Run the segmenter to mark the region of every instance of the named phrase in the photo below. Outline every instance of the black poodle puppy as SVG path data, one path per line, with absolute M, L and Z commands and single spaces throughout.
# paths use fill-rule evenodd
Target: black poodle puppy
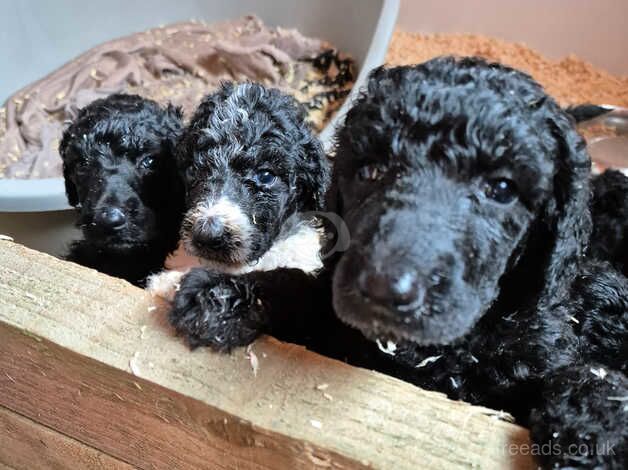
M 181 218 L 184 210 L 184 189 L 177 170 L 174 154 L 175 143 L 182 130 L 181 111 L 170 106 L 164 109 L 155 102 L 135 95 L 116 94 L 95 101 L 83 108 L 64 134 L 60 146 L 68 202 L 77 208 L 79 215 L 78 224 L 84 237 L 72 243 L 67 259 L 142 286 L 147 276 L 161 269 L 167 254 L 176 248 Z
M 607 170 L 603 173 L 595 176 L 592 183 L 593 189 L 592 214 L 593 220 L 593 233 L 591 239 L 591 253 L 596 258 L 609 261 L 619 270 L 628 276 L 628 178 L 618 170 Z
M 213 332 L 235 347 L 265 330 L 304 343 L 321 352 L 400 377 L 422 387 L 447 393 L 450 397 L 509 411 L 524 425 L 529 425 L 543 465 L 566 468 L 626 468 L 628 461 L 628 429 L 626 364 L 628 335 L 628 281 L 607 264 L 586 258 L 591 231 L 590 196 L 590 159 L 570 117 L 528 76 L 512 69 L 478 59 L 437 58 L 422 65 L 375 70 L 339 132 L 328 206 L 342 217 L 351 237 L 349 249 L 328 258 L 327 268 L 304 289 L 308 280 L 299 271 L 282 269 L 250 273 L 219 285 L 221 305 L 204 304 L 206 318 L 219 314 L 232 316 L 228 330 L 217 325 Z M 326 313 L 325 301 L 331 301 L 338 319 L 354 328 L 347 328 Z M 337 243 L 341 233 L 330 228 L 331 243 Z M 541 452 L 541 446 L 550 443 L 551 452 Z
M 452 397 L 508 410 L 531 428 L 536 444 L 553 443 L 551 455 L 539 455 L 548 466 L 625 468 L 628 457 L 628 418 L 623 401 L 628 393 L 625 365 L 628 354 L 628 285 L 626 279 L 606 264 L 587 260 L 585 256 L 590 239 L 590 158 L 573 122 L 529 76 L 511 69 L 475 59 L 440 58 L 418 66 L 375 70 L 366 91 L 351 110 L 338 137 L 337 158 L 331 192 L 333 206 L 343 217 L 351 234 L 351 248 L 340 257 L 333 274 L 333 304 L 338 317 L 372 339 L 387 339 L 397 346 L 387 371 L 421 386 L 442 391 Z
M 251 314 L 246 322 L 233 311 L 246 308 L 246 303 L 232 305 L 223 294 L 223 286 L 232 286 L 232 277 L 254 271 L 265 271 L 280 268 L 295 268 L 311 274 L 323 267 L 320 257 L 320 228 L 314 211 L 321 209 L 329 179 L 328 163 L 320 143 L 306 123 L 304 111 L 294 98 L 279 91 L 251 83 L 235 84 L 227 82 L 203 100 L 177 146 L 177 161 L 185 182 L 187 211 L 182 223 L 181 240 L 188 254 L 197 258 L 204 267 L 193 269 L 183 277 L 182 273 L 164 273 L 168 280 L 179 284 L 176 294 L 165 292 L 159 276 L 151 281 L 152 290 L 165 297 L 175 295 L 170 320 L 179 332 L 185 335 L 192 346 L 210 345 L 218 349 L 228 348 L 235 339 L 230 338 L 232 321 L 237 322 L 239 342 L 251 342 L 257 332 L 260 319 Z

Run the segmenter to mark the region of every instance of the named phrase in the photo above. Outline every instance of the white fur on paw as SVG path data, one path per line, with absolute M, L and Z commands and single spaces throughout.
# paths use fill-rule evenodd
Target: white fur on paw
M 174 300 L 175 294 L 179 288 L 182 277 L 187 273 L 187 271 L 167 270 L 153 275 L 148 278 L 147 289 L 153 296 L 156 296 L 171 302 Z

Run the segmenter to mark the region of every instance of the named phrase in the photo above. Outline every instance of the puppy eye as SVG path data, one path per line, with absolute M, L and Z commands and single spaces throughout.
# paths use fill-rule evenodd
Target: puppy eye
M 139 161 L 138 166 L 139 167 L 146 170 L 152 169 L 155 165 L 156 161 L 152 156 L 145 156 Z
M 484 189 L 485 195 L 499 203 L 504 204 L 509 203 L 517 197 L 517 188 L 515 183 L 511 180 L 504 178 L 496 178 L 486 182 Z
M 273 185 L 276 181 L 277 177 L 271 172 L 267 170 L 263 170 L 256 173 L 253 178 L 256 184 L 263 186 L 269 187 Z
M 363 181 L 375 181 L 379 179 L 384 175 L 385 171 L 381 166 L 373 164 L 367 165 L 360 168 L 357 174 L 359 179 Z

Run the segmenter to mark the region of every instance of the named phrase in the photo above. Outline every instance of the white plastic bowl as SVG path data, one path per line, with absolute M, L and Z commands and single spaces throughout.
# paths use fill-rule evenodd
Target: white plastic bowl
M 107 40 L 160 25 L 194 18 L 212 22 L 254 13 L 271 26 L 293 27 L 307 35 L 326 39 L 355 59 L 359 73 L 354 89 L 340 110 L 320 135 L 326 147 L 330 145 L 334 128 L 342 118 L 351 100 L 365 80 L 369 70 L 383 62 L 396 20 L 400 0 L 178 0 L 174 2 L 159 0 L 110 0 L 106 2 L 86 2 L 82 0 L 23 0 L 5 4 L 0 26 L 0 100 L 4 101 L 13 92 L 48 73 L 89 48 Z M 57 255 L 63 254 L 68 241 L 78 234 L 73 226 L 76 214 L 67 204 L 62 177 L 32 180 L 16 180 L 0 179 L 0 234 L 11 235 L 17 242 Z

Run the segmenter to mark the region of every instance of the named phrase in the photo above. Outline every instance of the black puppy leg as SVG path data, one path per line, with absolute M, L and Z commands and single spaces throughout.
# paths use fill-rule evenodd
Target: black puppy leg
M 546 468 L 628 469 L 628 397 L 628 380 L 623 373 L 597 366 L 573 366 L 557 370 L 544 384 L 543 401 L 540 407 L 531 412 L 530 427 L 533 440 L 540 448 L 539 457 Z
M 309 329 L 307 325 L 312 311 L 325 304 L 323 289 L 317 289 L 322 280 L 296 269 L 283 269 L 261 272 L 254 272 L 237 276 L 215 272 L 202 268 L 195 268 L 185 275 L 175 296 L 169 320 L 179 333 L 185 336 L 191 347 L 208 346 L 220 351 L 228 351 L 235 347 L 249 344 L 262 333 L 270 333 L 283 339 L 296 341 L 303 337 Z

